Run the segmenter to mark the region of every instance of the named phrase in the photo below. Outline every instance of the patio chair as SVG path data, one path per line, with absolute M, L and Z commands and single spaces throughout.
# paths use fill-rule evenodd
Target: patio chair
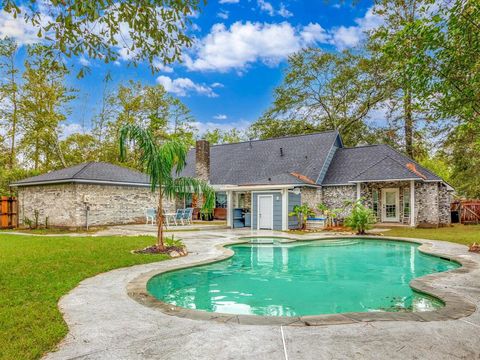
M 146 224 L 150 223 L 148 222 L 150 221 L 153 226 L 156 222 L 156 209 L 152 208 L 150 208 L 146 210 L 146 215 L 145 213 L 146 219 Z
M 192 222 L 193 208 L 186 208 L 183 215 L 182 219 L 182 223 L 185 224 L 192 224 Z
M 177 209 L 177 211 L 175 217 L 175 224 L 178 225 L 179 223 L 180 222 L 183 226 L 183 215 L 185 211 L 184 209 Z
M 163 217 L 165 221 L 164 222 L 166 228 L 168 228 L 170 226 L 170 222 L 173 222 L 174 225 L 177 225 L 176 216 L 176 214 L 167 213 L 164 209 L 163 212 Z

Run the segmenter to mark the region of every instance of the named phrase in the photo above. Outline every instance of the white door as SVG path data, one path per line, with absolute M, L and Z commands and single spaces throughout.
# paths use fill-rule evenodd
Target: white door
M 386 188 L 382 190 L 382 222 L 399 222 L 399 188 Z
M 257 229 L 268 229 L 273 230 L 273 195 L 258 195 L 258 222 Z

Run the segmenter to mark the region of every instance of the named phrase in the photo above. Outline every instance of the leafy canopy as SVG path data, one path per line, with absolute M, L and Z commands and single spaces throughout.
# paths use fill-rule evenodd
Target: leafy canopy
M 52 53 L 62 54 L 68 57 L 86 55 L 93 59 L 99 59 L 107 63 L 115 61 L 121 57 L 134 64 L 147 60 L 153 70 L 157 70 L 156 62 L 166 64 L 180 60 L 182 48 L 192 45 L 192 40 L 186 33 L 191 22 L 190 18 L 200 11 L 200 0 L 153 0 L 149 1 L 139 0 L 124 1 L 106 0 L 51 0 L 46 2 L 37 0 L 26 2 L 11 0 L 2 0 L 3 9 L 15 17 L 23 16 L 26 22 L 38 28 L 38 37 L 43 39 Z M 83 77 L 83 68 L 79 75 Z

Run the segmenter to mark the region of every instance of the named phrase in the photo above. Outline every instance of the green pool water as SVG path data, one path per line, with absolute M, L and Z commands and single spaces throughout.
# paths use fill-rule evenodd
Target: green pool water
M 253 243 L 230 246 L 235 253 L 233 257 L 216 263 L 164 273 L 151 278 L 147 284 L 148 291 L 155 297 L 165 302 L 186 308 L 222 313 L 276 316 L 293 316 L 356 312 L 383 311 L 427 311 L 444 305 L 438 300 L 412 291 L 409 285 L 410 280 L 431 273 L 440 272 L 459 267 L 457 263 L 418 252 L 418 244 L 397 241 L 342 239 L 301 242 L 284 242 L 280 239 L 252 238 Z

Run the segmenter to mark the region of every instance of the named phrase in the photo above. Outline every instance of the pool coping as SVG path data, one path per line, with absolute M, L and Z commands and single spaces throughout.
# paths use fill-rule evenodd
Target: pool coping
M 320 326 L 379 321 L 416 321 L 421 322 L 453 320 L 469 316 L 476 311 L 476 305 L 442 285 L 442 288 L 434 283 L 438 280 L 469 273 L 478 268 L 479 264 L 472 260 L 466 259 L 458 255 L 447 254 L 436 250 L 431 240 L 425 239 L 378 236 L 372 236 L 348 235 L 349 238 L 380 240 L 394 240 L 421 244 L 417 249 L 423 253 L 460 263 L 461 267 L 443 272 L 429 274 L 418 278 L 412 279 L 409 285 L 418 292 L 438 298 L 446 305 L 441 308 L 433 311 L 417 312 L 358 312 L 290 317 L 283 317 L 251 315 L 228 314 L 189 309 L 166 303 L 150 295 L 147 290 L 147 283 L 150 278 L 157 275 L 181 269 L 194 267 L 218 262 L 229 258 L 234 255 L 234 251 L 226 247 L 249 242 L 241 237 L 215 246 L 220 254 L 207 260 L 180 265 L 174 265 L 163 270 L 154 270 L 144 273 L 128 283 L 127 288 L 127 293 L 132 299 L 145 306 L 158 310 L 168 315 L 195 320 L 200 320 L 251 325 Z M 299 241 L 311 241 L 343 238 L 347 236 L 332 235 L 316 239 L 311 238 L 307 239 L 283 233 L 279 238 L 287 238 Z

